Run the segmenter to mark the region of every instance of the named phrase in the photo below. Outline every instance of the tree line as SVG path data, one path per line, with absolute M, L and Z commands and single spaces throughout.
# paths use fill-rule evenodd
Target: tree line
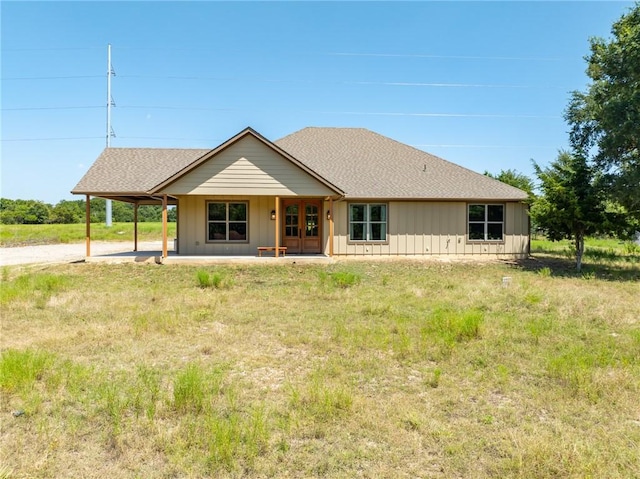
M 86 215 L 86 200 L 62 200 L 54 205 L 37 200 L 10 199 L 0 198 L 0 224 L 63 224 L 84 223 Z M 134 209 L 133 204 L 116 201 L 112 201 L 112 221 L 117 222 L 134 222 Z M 138 222 L 157 222 L 162 221 L 162 207 L 158 205 L 141 205 L 138 209 Z M 106 200 L 99 198 L 91 198 L 90 203 L 90 223 L 101 223 L 106 221 Z M 175 222 L 177 212 L 175 208 L 169 208 L 168 213 L 168 221 Z

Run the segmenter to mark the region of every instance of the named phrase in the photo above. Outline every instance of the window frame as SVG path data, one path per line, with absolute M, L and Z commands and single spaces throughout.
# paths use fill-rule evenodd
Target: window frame
M 505 228 L 506 208 L 506 204 L 502 203 L 468 203 L 467 206 L 466 216 L 467 232 L 467 242 L 475 244 L 484 243 L 505 243 Z M 489 220 L 489 206 L 502 206 L 502 217 L 501 221 Z M 470 216 L 471 208 L 475 206 L 484 206 L 484 220 L 471 220 Z M 483 239 L 477 239 L 471 238 L 471 224 L 479 224 L 483 225 Z M 489 239 L 489 225 L 495 225 L 500 223 L 501 227 L 501 239 Z
M 347 210 L 348 243 L 359 244 L 388 244 L 389 238 L 389 204 L 384 202 L 349 202 Z M 352 221 L 351 208 L 354 206 L 365 206 L 365 219 L 361 221 Z M 380 224 L 384 225 L 384 239 L 371 239 L 371 224 Z M 371 221 L 371 207 L 381 206 L 384 207 L 384 221 Z M 364 225 L 365 239 L 353 239 L 352 234 L 352 224 L 360 224 Z
M 225 200 L 207 200 L 205 206 L 205 233 L 206 243 L 215 244 L 240 244 L 249 243 L 249 201 Z M 241 204 L 245 206 L 246 217 L 244 221 L 230 220 L 229 215 L 230 210 L 229 205 L 233 204 Z M 211 204 L 225 204 L 225 218 L 224 222 L 220 220 L 209 220 L 209 209 Z M 229 225 L 233 223 L 241 223 L 245 224 L 245 239 L 235 240 L 229 238 L 230 230 Z M 212 223 L 225 224 L 225 239 L 214 239 L 210 238 L 210 224 Z

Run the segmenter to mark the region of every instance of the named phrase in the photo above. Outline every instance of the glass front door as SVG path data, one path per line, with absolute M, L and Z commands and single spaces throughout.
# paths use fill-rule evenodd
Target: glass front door
M 321 253 L 322 244 L 321 237 L 321 218 L 320 213 L 322 204 L 321 200 L 283 200 L 284 217 L 283 228 L 283 241 L 288 253 L 300 253 L 304 254 Z

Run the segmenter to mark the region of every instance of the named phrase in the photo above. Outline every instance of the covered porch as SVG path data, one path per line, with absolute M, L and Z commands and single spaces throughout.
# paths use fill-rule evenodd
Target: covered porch
M 276 259 L 292 262 L 308 262 L 313 259 L 322 262 L 333 257 L 334 224 L 333 219 L 333 198 L 265 197 L 194 196 L 94 195 L 105 199 L 127 202 L 133 205 L 133 234 L 131 251 L 91 256 L 91 195 L 86 195 L 86 257 L 88 262 L 151 262 L 169 264 L 237 262 L 241 259 L 247 261 L 253 259 L 257 262 L 267 262 Z M 138 227 L 138 208 L 142 205 L 162 205 L 162 237 L 158 244 L 157 250 L 139 249 Z M 168 234 L 168 209 L 171 205 L 178 207 L 176 235 L 170 238 Z
M 272 253 L 274 257 L 312 254 L 332 256 L 334 236 L 333 203 L 344 198 L 344 192 L 249 127 L 212 150 L 140 149 L 106 149 L 72 192 L 86 195 L 87 257 L 91 257 L 90 238 L 90 196 L 134 203 L 134 253 L 138 250 L 137 209 L 140 204 L 162 204 L 162 243 L 160 255 L 163 261 L 169 258 L 170 245 L 175 239 L 168 237 L 167 210 L 170 205 L 177 205 L 177 244 L 173 256 L 254 257 L 261 251 Z

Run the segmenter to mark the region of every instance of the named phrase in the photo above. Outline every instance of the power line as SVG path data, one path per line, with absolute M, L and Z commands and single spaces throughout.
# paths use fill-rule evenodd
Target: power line
M 413 144 L 412 146 L 416 148 L 475 148 L 500 149 L 519 149 L 523 148 L 530 149 L 534 148 L 539 149 L 557 148 L 557 146 L 533 145 L 489 145 L 467 144 Z
M 502 145 L 462 144 L 411 144 L 410 146 L 417 148 L 472 148 L 495 149 L 543 149 L 556 148 L 556 146 L 536 145 Z M 172 141 L 202 141 L 218 143 L 225 140 L 218 138 L 199 138 L 177 137 L 161 137 L 139 136 L 122 136 L 118 139 L 137 140 Z M 102 136 L 91 136 L 89 137 L 59 137 L 37 138 L 26 138 L 0 139 L 3 142 L 26 142 L 49 141 L 65 141 L 88 140 L 93 140 L 102 139 Z
M 356 111 L 332 111 L 310 110 L 290 110 L 291 113 L 302 113 L 323 114 L 346 115 L 379 116 L 433 117 L 448 118 L 514 118 L 547 119 L 557 119 L 562 117 L 557 115 L 517 114 L 499 114 L 454 113 L 442 112 L 378 112 Z M 169 110 L 206 111 L 251 112 L 251 110 L 245 110 L 234 108 L 222 108 L 186 106 L 142 105 L 119 105 L 118 109 Z M 56 106 L 54 107 L 31 107 L 3 108 L 0 111 L 23 111 L 56 110 L 93 109 L 102 109 L 106 106 Z
M 349 81 L 342 83 L 358 85 L 370 85 L 393 86 L 422 87 L 428 87 L 463 88 L 516 88 L 514 89 L 523 88 L 563 88 L 558 86 L 548 86 L 522 85 L 500 84 L 485 84 L 463 83 L 444 83 L 422 82 L 388 82 L 366 81 Z
M 543 119 L 554 119 L 561 118 L 561 116 L 551 115 L 516 114 L 480 114 L 458 113 L 403 112 L 369 112 L 347 111 L 307 111 L 306 113 L 338 114 L 343 115 L 387 116 L 397 116 L 420 117 L 435 117 L 468 118 L 520 118 Z
M 52 107 L 24 107 L 8 108 L 4 108 L 0 109 L 0 111 L 28 111 L 49 110 L 65 110 L 88 109 L 97 109 L 106 108 L 103 106 L 54 106 Z
M 250 110 L 245 110 L 233 108 L 220 108 L 206 107 L 184 106 L 179 106 L 141 105 L 119 105 L 117 109 L 137 109 L 160 110 L 181 110 L 204 111 L 234 111 L 238 112 L 243 111 L 248 111 Z
M 177 141 L 196 141 L 221 142 L 225 139 L 205 138 L 196 138 L 174 137 L 157 137 L 135 136 L 119 136 L 118 139 L 135 139 L 154 140 L 158 140 L 162 141 L 166 140 Z
M 372 57 L 408 58 L 442 59 L 471 60 L 487 60 L 510 61 L 563 61 L 563 58 L 555 57 L 529 57 L 507 56 L 479 56 L 457 55 L 445 55 L 423 54 L 402 54 L 380 53 L 367 53 L 345 52 L 333 52 L 326 54 L 333 56 L 349 56 Z
M 103 139 L 102 135 L 97 137 L 59 137 L 37 138 L 21 138 L 3 139 L 5 138 L 0 139 L 0 142 L 22 142 L 43 141 L 47 141 L 70 140 L 86 140 Z
M 494 89 L 501 88 L 519 89 L 542 88 L 546 89 L 551 88 L 567 88 L 559 85 L 537 85 L 515 84 L 497 84 L 465 83 L 394 81 L 340 80 L 342 81 L 329 81 L 286 79 L 271 79 L 263 78 L 231 77 L 191 76 L 171 75 L 126 75 L 119 75 L 119 78 L 151 79 L 164 80 L 216 81 L 247 82 L 302 84 L 319 84 L 352 85 L 389 86 L 412 87 L 457 88 L 490 88 Z
M 42 80 L 75 79 L 101 78 L 102 78 L 102 75 L 71 75 L 67 76 L 53 76 L 31 77 L 8 77 L 0 78 L 1 81 L 13 81 L 17 80 L 21 81 L 28 80 Z
M 96 47 L 38 47 L 16 48 L 1 48 L 0 51 L 5 52 L 15 52 L 38 51 L 62 51 L 85 50 L 95 50 L 102 49 L 102 47 Z
M 425 53 L 399 53 L 377 52 L 297 52 L 295 56 L 305 55 L 330 56 L 345 56 L 368 57 L 442 59 L 465 60 L 486 60 L 509 61 L 549 61 L 553 62 L 566 60 L 565 58 L 557 57 L 537 57 L 515 56 L 470 55 L 448 55 Z M 157 51 L 192 51 L 196 50 L 210 52 L 212 51 L 219 52 L 219 49 L 203 46 L 175 47 L 143 47 L 135 46 L 117 45 L 113 48 L 120 50 Z M 87 47 L 38 47 L 16 48 L 2 48 L 1 52 L 55 51 L 94 50 L 102 50 L 103 47 L 93 46 Z
M 324 114 L 347 115 L 385 116 L 443 117 L 460 118 L 520 118 L 543 119 L 554 119 L 561 118 L 561 116 L 553 115 L 515 114 L 484 114 L 462 113 L 424 112 L 375 112 L 353 111 L 331 111 L 309 110 L 290 110 L 291 113 L 303 113 Z M 242 111 L 251 112 L 247 110 L 229 108 L 193 107 L 148 105 L 124 105 L 117 107 L 121 109 L 136 109 L 179 110 L 212 111 Z

